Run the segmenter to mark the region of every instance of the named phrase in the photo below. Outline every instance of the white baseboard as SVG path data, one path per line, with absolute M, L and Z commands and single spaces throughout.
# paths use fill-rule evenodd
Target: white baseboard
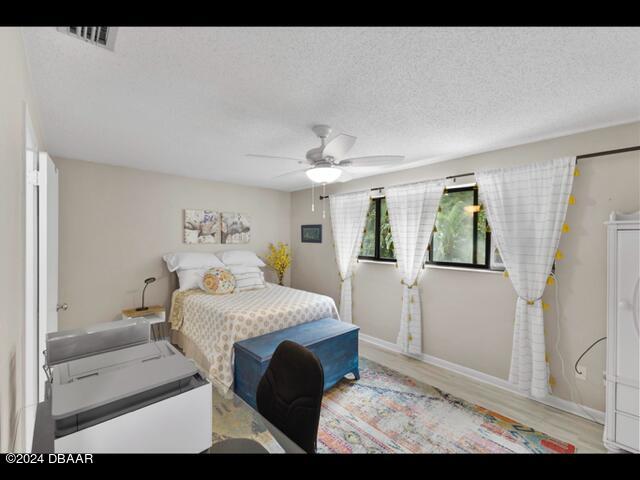
M 361 341 L 395 353 L 400 353 L 428 364 L 436 366 L 465 376 L 470 378 L 505 390 L 520 396 L 526 397 L 544 404 L 590 420 L 595 420 L 597 423 L 604 424 L 605 415 L 604 412 L 551 395 L 543 399 L 535 398 L 517 389 L 514 385 L 503 379 L 460 365 L 429 355 L 423 353 L 419 355 L 405 354 L 401 351 L 398 345 L 360 332 L 359 337 Z

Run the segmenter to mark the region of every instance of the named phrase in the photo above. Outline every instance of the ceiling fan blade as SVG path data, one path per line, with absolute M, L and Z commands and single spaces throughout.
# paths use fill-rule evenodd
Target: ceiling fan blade
M 245 154 L 245 156 L 250 157 L 258 158 L 275 159 L 284 160 L 295 161 L 301 164 L 306 163 L 307 163 L 305 160 L 296 158 L 289 157 L 275 156 L 268 155 L 254 154 Z
M 352 167 L 362 167 L 385 166 L 393 166 L 401 164 L 405 158 L 404 156 L 372 156 L 352 158 L 346 159 L 338 165 L 342 165 Z
M 281 179 L 294 178 L 298 176 L 302 177 L 302 174 L 308 169 L 304 168 L 306 169 L 300 169 L 284 173 L 285 174 L 278 175 L 271 178 L 273 179 Z
M 353 146 L 357 138 L 354 136 L 344 134 L 340 134 L 331 140 L 324 148 L 322 154 L 323 157 L 330 156 L 337 160 L 342 159 Z
M 353 180 L 354 176 L 343 169 L 342 168 L 342 173 L 340 177 L 339 177 L 337 181 L 340 183 L 344 183 Z

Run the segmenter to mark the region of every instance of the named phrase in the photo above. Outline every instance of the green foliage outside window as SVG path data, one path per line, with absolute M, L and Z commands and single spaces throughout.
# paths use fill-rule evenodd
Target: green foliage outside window
M 365 226 L 365 234 L 364 232 L 360 256 L 368 258 L 394 260 L 395 256 L 394 248 L 388 211 L 385 198 L 379 199 L 372 199 L 370 205 Z M 376 240 L 376 216 L 380 214 L 380 227 L 379 238 Z M 379 245 L 378 252 L 379 256 L 376 258 L 376 241 Z
M 389 215 L 386 202 L 386 199 L 382 199 L 380 207 L 381 211 L 380 236 L 380 257 L 390 259 L 395 259 L 394 245 L 391 232 L 391 228 L 389 220 Z
M 438 263 L 486 266 L 486 243 L 489 230 L 484 209 L 477 212 L 476 258 L 475 265 L 473 260 L 474 244 L 474 212 L 473 207 L 477 201 L 477 193 L 474 189 L 469 188 L 460 190 L 450 190 L 441 197 L 439 212 L 436 217 L 435 226 L 435 231 L 432 238 L 430 261 Z M 381 260 L 395 260 L 394 246 L 386 201 L 385 197 L 377 199 L 372 199 L 367 216 L 361 249 L 360 257 Z M 376 232 L 378 217 L 379 215 L 379 233 Z
M 473 258 L 474 244 L 474 216 L 473 207 L 476 203 L 477 193 L 472 189 L 449 191 L 442 196 L 439 211 L 436 217 L 436 230 L 433 236 L 431 260 L 437 262 L 469 264 L 474 264 Z M 477 256 L 475 264 L 480 265 L 485 265 L 485 256 L 486 236 L 488 229 L 485 212 L 482 208 L 477 214 L 478 218 L 477 227 Z

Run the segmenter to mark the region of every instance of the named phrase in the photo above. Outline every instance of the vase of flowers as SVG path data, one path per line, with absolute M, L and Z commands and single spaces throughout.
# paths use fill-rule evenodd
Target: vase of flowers
M 265 257 L 266 262 L 276 273 L 278 277 L 278 284 L 282 286 L 283 284 L 284 276 L 291 263 L 291 257 L 288 245 L 279 241 L 276 247 L 274 244 L 269 244 L 269 254 Z

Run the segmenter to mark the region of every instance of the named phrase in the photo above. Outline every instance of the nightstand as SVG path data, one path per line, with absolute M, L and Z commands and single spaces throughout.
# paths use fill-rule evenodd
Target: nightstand
M 149 307 L 145 310 L 139 311 L 134 308 L 122 310 L 122 319 L 144 318 L 149 322 L 150 326 L 151 339 L 154 341 L 164 339 L 168 336 L 166 333 L 166 316 L 165 307 L 158 305 Z

